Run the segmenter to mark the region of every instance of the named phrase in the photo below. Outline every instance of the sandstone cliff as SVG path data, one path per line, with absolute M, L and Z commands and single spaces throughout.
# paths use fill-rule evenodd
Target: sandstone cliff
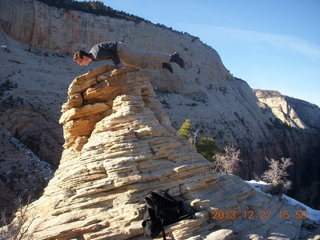
M 298 99 L 286 96 L 285 98 L 288 103 L 293 107 L 301 120 L 310 128 L 319 130 L 320 128 L 320 120 L 319 122 L 320 116 L 320 109 L 317 105 Z
M 174 65 L 174 75 L 164 71 L 149 71 L 156 92 L 171 120 L 174 128 L 179 128 L 185 119 L 191 119 L 194 129 L 200 129 L 203 135 L 216 138 L 221 148 L 229 142 L 240 148 L 245 161 L 242 176 L 248 179 L 260 176 L 266 168 L 265 156 L 277 158 L 290 157 L 295 161 L 295 167 L 291 171 L 296 195 L 306 202 L 305 185 L 315 190 L 319 183 L 319 137 L 306 131 L 300 131 L 300 127 L 310 123 L 304 118 L 296 118 L 300 111 L 290 108 L 286 115 L 287 123 L 299 128 L 288 127 L 279 123 L 271 108 L 259 101 L 246 82 L 232 77 L 223 65 L 216 51 L 202 43 L 198 38 L 185 34 L 174 32 L 143 21 L 137 22 L 98 16 L 92 14 L 55 8 L 34 0 L 1 0 L 0 5 L 0 25 L 10 37 L 28 44 L 21 47 L 21 43 L 10 41 L 9 53 L 1 49 L 3 56 L 0 60 L 2 66 L 1 79 L 18 83 L 17 89 L 12 89 L 4 94 L 2 104 L 4 111 L 19 107 L 27 107 L 39 114 L 47 117 L 41 123 L 57 126 L 60 105 L 63 101 L 69 79 L 87 70 L 74 65 L 70 58 L 66 58 L 61 52 L 69 53 L 78 48 L 89 49 L 94 43 L 110 40 L 123 41 L 143 50 L 153 50 L 169 53 L 178 50 L 186 62 L 186 71 Z M 1 121 L 5 123 L 10 119 L 16 123 L 6 125 L 13 134 L 18 133 L 34 145 L 43 139 L 47 139 L 37 150 L 37 154 L 49 162 L 57 164 L 61 154 L 51 150 L 53 145 L 62 144 L 61 129 L 53 127 L 45 134 L 33 134 L 22 127 L 23 131 L 17 131 L 14 127 L 19 118 L 11 116 Z M 312 124 L 317 126 L 317 118 L 313 118 Z M 33 123 L 28 120 L 24 122 L 32 127 Z M 46 49 L 57 50 L 61 53 L 54 52 Z M 311 202 L 317 202 L 318 196 Z M 37 46 L 42 48 L 31 47 L 27 45 Z M 19 110 L 10 113 L 18 114 Z M 53 160 L 52 154 L 56 154 Z M 22 56 L 27 56 L 24 60 Z
M 260 90 L 257 89 L 253 91 L 261 104 L 266 104 L 270 109 L 275 117 L 280 120 L 287 125 L 295 128 L 306 129 L 310 129 L 319 130 L 320 126 L 320 109 L 317 105 L 309 103 L 305 101 L 282 95 L 282 94 L 276 91 Z
M 295 160 L 295 166 L 290 172 L 294 184 L 295 196 L 302 201 L 307 202 L 316 208 L 319 208 L 319 204 L 320 196 L 315 192 L 319 192 L 320 186 L 320 181 L 318 172 L 320 168 L 319 157 L 320 140 L 319 139 L 320 108 L 313 104 L 300 100 L 281 95 L 278 91 L 254 90 L 255 94 L 259 100 L 259 104 L 264 113 L 270 120 L 273 124 L 274 127 L 271 129 L 278 143 L 283 149 L 284 154 L 291 157 Z M 299 161 L 296 159 L 302 159 Z M 309 193 L 315 193 L 310 195 Z
M 89 49 L 94 43 L 110 40 L 124 41 L 137 48 L 151 51 L 168 52 L 179 51 L 181 55 L 186 61 L 186 70 L 182 70 L 174 65 L 175 74 L 172 75 L 166 71 L 150 71 L 153 76 L 152 82 L 162 102 L 167 103 L 166 110 L 172 120 L 174 128 L 179 128 L 185 119 L 191 119 L 194 128 L 201 129 L 205 135 L 215 137 L 221 147 L 231 142 L 237 146 L 244 149 L 243 153 L 247 160 L 247 170 L 244 175 L 249 178 L 255 171 L 258 176 L 265 170 L 264 153 L 268 153 L 279 156 L 287 155 L 281 148 L 267 147 L 261 149 L 262 145 L 267 146 L 274 141 L 274 137 L 268 126 L 273 124 L 261 111 L 257 104 L 258 101 L 247 84 L 243 81 L 233 78 L 223 65 L 219 56 L 215 50 L 204 44 L 198 39 L 188 34 L 174 32 L 143 21 L 137 22 L 98 16 L 92 14 L 55 8 L 34 0 L 23 1 L 19 0 L 2 0 L 1 4 L 0 25 L 8 35 L 17 40 L 36 46 L 71 53 L 78 48 Z
M 303 129 L 307 128 L 307 126 L 299 117 L 296 112 L 294 107 L 289 104 L 286 100 L 284 96 L 282 96 L 279 92 L 273 91 L 259 90 L 255 90 L 254 92 L 260 102 L 266 104 L 271 110 L 273 114 L 276 118 L 280 120 L 287 125 L 291 127 L 299 128 Z
M 27 215 L 30 219 L 25 224 L 28 235 L 36 239 L 144 239 L 141 224 L 143 213 L 143 198 L 148 191 L 156 189 L 169 189 L 171 194 L 191 205 L 196 211 L 196 218 L 180 222 L 166 227 L 166 231 L 171 238 L 176 240 L 183 239 L 216 239 L 217 234 L 227 234 L 222 239 L 298 239 L 303 220 L 292 217 L 288 219 L 280 218 L 279 211 L 287 211 L 293 216 L 302 209 L 289 205 L 285 200 L 258 192 L 238 177 L 230 175 L 220 176 L 213 171 L 211 163 L 206 160 L 185 140 L 172 127 L 169 119 L 153 90 L 148 72 L 127 68 L 114 71 L 108 66 L 103 66 L 74 79 L 68 90 L 68 101 L 63 106 L 63 113 L 59 121 L 63 123 L 65 142 L 63 156 L 58 169 L 46 188 L 42 197 L 28 207 Z M 239 218 L 233 219 L 225 216 L 214 220 L 215 211 L 236 211 Z M 244 215 L 249 212 L 253 214 L 252 218 Z M 218 229 L 230 229 L 222 231 L 217 232 Z M 269 210 L 269 214 L 261 215 Z

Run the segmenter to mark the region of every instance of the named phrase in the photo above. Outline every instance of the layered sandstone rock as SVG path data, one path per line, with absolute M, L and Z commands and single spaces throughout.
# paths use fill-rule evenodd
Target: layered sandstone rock
M 281 118 L 285 118 L 287 123 L 297 127 L 281 131 L 282 126 L 274 114 L 266 104 L 260 103 L 246 82 L 233 77 L 224 66 L 217 52 L 195 37 L 185 33 L 180 33 L 143 21 L 138 22 L 57 8 L 35 0 L 1 0 L 0 5 L 0 42 L 3 43 L 1 27 L 12 38 L 30 45 L 45 48 L 41 50 L 25 47 L 17 52 L 15 48 L 21 44 L 10 40 L 6 53 L 3 48 L 0 63 L 3 68 L 0 77 L 18 83 L 18 89 L 11 91 L 13 98 L 24 99 L 23 105 L 31 105 L 56 121 L 59 117 L 57 113 L 66 90 L 66 83 L 82 69 L 72 62 L 71 58 L 58 57 L 51 49 L 70 54 L 77 49 L 87 49 L 99 42 L 113 40 L 122 41 L 142 50 L 169 53 L 177 50 L 185 60 L 187 68 L 183 70 L 173 63 L 174 74 L 170 74 L 167 70 L 159 71 L 150 71 L 152 83 L 172 122 L 173 127 L 178 129 L 186 119 L 190 119 L 193 127 L 192 131 L 200 130 L 202 135 L 215 138 L 220 148 L 231 143 L 240 149 L 245 163 L 242 176 L 247 179 L 260 177 L 267 167 L 265 156 L 274 158 L 291 157 L 296 163 L 292 173 L 295 196 L 306 203 L 312 204 L 305 198 L 308 194 L 300 191 L 308 186 L 318 185 L 319 159 L 319 138 L 307 131 L 299 131 L 304 124 L 318 126 L 319 117 L 313 117 L 310 122 L 299 116 L 302 111 L 308 118 L 315 109 L 311 108 L 307 111 L 289 108 L 281 103 L 277 111 Z M 306 178 L 305 171 L 311 172 Z M 306 192 L 313 192 L 313 187 Z M 77 128 L 82 128 L 78 123 Z
M 310 103 L 302 100 L 286 96 L 285 98 L 288 103 L 293 107 L 301 120 L 310 128 L 316 129 L 320 130 L 320 110 L 319 106 Z
M 278 92 L 276 91 L 258 90 L 254 90 L 255 95 L 256 95 L 260 102 L 261 103 L 266 104 L 271 110 L 273 114 L 276 118 L 280 120 L 287 125 L 291 127 L 304 129 L 308 127 L 307 126 L 299 117 L 296 112 L 294 108 L 286 101 L 285 97 Z
M 113 70 L 107 66 L 103 66 L 75 79 L 69 87 L 67 103 L 64 104 L 60 121 L 64 126 L 65 147 L 60 165 L 41 198 L 28 207 L 29 222 L 24 225 L 28 228 L 28 234 L 35 239 L 145 239 L 141 225 L 144 207 L 144 194 L 155 189 L 169 189 L 169 193 L 191 205 L 196 211 L 196 217 L 166 227 L 166 233 L 174 239 L 210 239 L 214 236 L 220 236 L 220 239 L 238 239 L 297 239 L 303 219 L 296 219 L 295 214 L 298 208 L 288 205 L 284 200 L 268 196 L 261 192 L 256 192 L 253 188 L 238 177 L 230 175 L 220 176 L 213 171 L 211 163 L 207 161 L 185 140 L 171 127 L 171 123 L 155 95 L 147 72 L 128 68 Z M 279 211 L 287 211 L 293 216 L 289 219 L 280 218 Z M 220 229 L 225 230 L 211 234 Z M 237 214 L 235 218 L 230 213 Z M 218 210 L 220 217 L 216 215 Z

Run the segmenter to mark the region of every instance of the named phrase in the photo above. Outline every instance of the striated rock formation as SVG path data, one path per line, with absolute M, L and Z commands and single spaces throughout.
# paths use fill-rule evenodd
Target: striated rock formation
M 65 142 L 61 163 L 53 178 L 49 183 L 42 197 L 28 207 L 29 221 L 25 225 L 33 239 L 145 239 L 141 225 L 143 215 L 144 195 L 153 189 L 169 189 L 170 194 L 188 203 L 197 211 L 195 219 L 185 220 L 166 227 L 167 234 L 176 240 L 181 239 L 298 239 L 302 220 L 295 217 L 296 211 L 302 210 L 287 204 L 284 200 L 268 196 L 261 192 L 256 192 L 253 188 L 238 177 L 230 175 L 220 176 L 213 171 L 211 163 L 206 160 L 185 140 L 171 127 L 171 123 L 156 97 L 149 79 L 148 72 L 128 68 L 113 70 L 107 66 L 103 66 L 75 79 L 69 87 L 68 100 L 63 106 L 60 122 L 63 123 Z M 287 211 L 293 216 L 288 219 L 280 218 L 279 211 Z M 226 217 L 230 210 L 237 214 L 237 218 Z M 220 218 L 215 214 L 220 211 Z
M 231 143 L 242 149 L 243 156 L 246 160 L 243 176 L 249 179 L 262 174 L 266 167 L 265 156 L 278 157 L 288 156 L 286 149 L 292 148 L 286 143 L 291 141 L 290 136 L 282 142 L 277 142 L 271 130 L 274 124 L 262 112 L 257 104 L 258 100 L 247 83 L 231 76 L 223 64 L 217 52 L 210 47 L 204 44 L 197 38 L 188 34 L 178 33 L 143 21 L 137 22 L 80 12 L 56 8 L 35 0 L 1 0 L 0 5 L 0 25 L 10 37 L 34 46 L 70 53 L 77 49 L 88 49 L 93 45 L 99 42 L 113 40 L 126 42 L 139 49 L 150 51 L 168 52 L 178 51 L 186 61 L 186 70 L 182 70 L 173 64 L 175 74 L 171 74 L 166 71 L 149 71 L 152 76 L 152 82 L 160 99 L 165 105 L 165 110 L 169 114 L 173 127 L 179 128 L 186 119 L 191 119 L 194 129 L 200 129 L 204 135 L 215 138 L 220 147 Z M 48 73 L 46 77 L 42 77 L 47 68 L 39 74 L 39 81 L 52 78 L 52 72 Z M 54 78 L 59 80 L 65 78 L 61 76 Z M 293 120 L 294 124 L 303 124 L 297 121 Z M 49 62 L 50 68 L 56 65 Z M 65 67 L 59 63 L 59 69 Z M 63 91 L 56 98 L 61 98 Z M 68 65 L 68 69 L 74 68 Z M 309 151 L 304 149 L 300 152 Z M 67 70 L 66 74 L 70 74 Z
M 303 129 L 307 129 L 320 130 L 320 109 L 317 105 L 309 103 L 305 101 L 282 95 L 282 94 L 276 91 L 255 89 L 253 91 L 256 96 L 257 97 L 262 108 L 269 108 L 273 114 L 268 116 L 272 118 L 276 118 L 280 120 L 287 125 L 291 127 Z
M 285 98 L 288 103 L 293 107 L 301 120 L 306 123 L 308 127 L 311 128 L 319 130 L 320 128 L 320 109 L 317 105 L 298 99 L 286 96 Z
M 152 83 L 172 122 L 172 126 L 177 129 L 186 119 L 190 119 L 194 130 L 201 130 L 202 135 L 215 138 L 221 148 L 230 143 L 241 149 L 242 156 L 244 160 L 242 176 L 247 179 L 259 178 L 268 166 L 264 157 L 291 157 L 296 164 L 290 174 L 293 179 L 295 190 L 295 196 L 309 204 L 308 195 L 303 191 L 312 192 L 319 184 L 319 155 L 320 143 L 319 138 L 309 132 L 309 126 L 318 126 L 319 118 L 314 118 L 308 122 L 300 113 L 304 112 L 310 119 L 310 110 L 297 110 L 294 104 L 287 105 L 280 103 L 276 111 L 293 128 L 281 123 L 266 104 L 259 102 L 246 82 L 233 77 L 224 66 L 217 52 L 201 42 L 198 38 L 185 33 L 175 32 L 144 21 L 138 22 L 126 20 L 52 7 L 35 0 L 0 0 L 0 42 L 6 33 L 16 40 L 24 42 L 24 45 L 14 41 L 9 41 L 7 50 L 0 49 L 2 56 L 0 63 L 3 68 L 0 74 L 1 82 L 7 80 L 17 83 L 18 87 L 5 94 L 4 99 L 0 105 L 0 110 L 3 104 L 6 111 L 16 107 L 28 107 L 57 122 L 59 117 L 58 111 L 64 97 L 69 79 L 85 70 L 72 62 L 71 58 L 48 50 L 55 50 L 69 54 L 78 48 L 87 49 L 98 42 L 113 40 L 126 42 L 139 49 L 170 53 L 177 50 L 186 61 L 186 70 L 182 70 L 173 63 L 174 75 L 164 71 L 148 71 Z M 76 139 L 79 146 L 85 143 L 86 137 Z M 51 151 L 43 143 L 41 152 L 47 153 Z M 311 201 L 317 203 L 312 207 L 318 207 L 318 196 Z M 41 47 L 45 49 L 33 48 L 27 45 Z M 307 131 L 301 131 L 300 127 L 305 127 Z M 56 134 L 46 137 L 55 138 Z M 82 129 L 81 124 L 75 127 Z M 109 111 L 105 105 L 104 111 Z
M 299 128 L 303 129 L 307 128 L 307 125 L 300 119 L 295 110 L 286 100 L 284 96 L 282 96 L 279 92 L 275 91 L 259 90 L 254 90 L 255 95 L 256 95 L 260 102 L 261 103 L 266 104 L 272 111 L 273 115 L 287 125 L 291 127 Z

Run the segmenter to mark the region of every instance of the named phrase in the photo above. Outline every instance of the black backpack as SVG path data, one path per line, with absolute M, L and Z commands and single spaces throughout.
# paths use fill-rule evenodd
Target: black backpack
M 168 190 L 164 191 L 160 190 L 156 190 L 148 193 L 145 197 L 145 212 L 143 220 L 142 225 L 145 231 L 145 235 L 146 235 L 152 238 L 157 237 L 162 230 L 163 234 L 163 239 L 166 240 L 164 226 L 177 222 L 183 219 L 190 218 L 194 218 L 194 212 L 192 208 L 186 205 L 182 201 L 178 201 L 168 194 Z

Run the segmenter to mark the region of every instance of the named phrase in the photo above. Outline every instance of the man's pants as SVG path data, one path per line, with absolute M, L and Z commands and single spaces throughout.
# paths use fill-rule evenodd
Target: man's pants
M 136 50 L 132 48 L 126 44 L 122 42 L 118 42 L 117 47 L 117 53 L 121 61 L 122 62 L 127 65 L 130 66 L 136 67 L 140 69 L 162 69 L 162 63 L 167 62 L 167 63 L 170 61 L 171 55 L 167 54 L 164 54 L 156 52 L 145 52 L 140 50 Z

